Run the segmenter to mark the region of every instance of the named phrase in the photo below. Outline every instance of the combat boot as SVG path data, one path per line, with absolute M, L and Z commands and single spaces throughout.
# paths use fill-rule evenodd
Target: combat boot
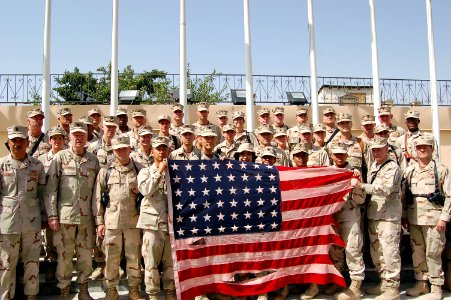
M 420 280 L 416 282 L 416 283 L 413 287 L 406 290 L 406 294 L 409 296 L 413 297 L 417 297 L 423 294 L 425 294 L 429 293 L 429 289 L 428 284 L 426 280 Z
M 128 299 L 131 300 L 142 300 L 146 298 L 141 297 L 139 289 L 139 286 L 130 286 L 129 289 Z
M 380 295 L 385 291 L 386 285 L 385 281 L 381 280 L 379 284 L 373 287 L 367 288 L 365 291 L 366 294 L 371 295 Z
M 442 298 L 442 287 L 437 285 L 431 285 L 431 293 L 429 295 L 428 299 L 433 300 L 441 300 Z
M 312 284 L 314 283 L 310 284 L 308 288 L 300 297 L 301 300 L 305 300 L 312 299 L 319 294 L 319 289 L 317 284 Z
M 176 294 L 175 290 L 166 290 L 165 292 L 165 296 L 164 300 L 177 300 Z
M 333 295 L 341 291 L 342 289 L 343 288 L 335 284 L 331 284 L 327 286 L 326 287 L 323 292 L 326 295 Z
M 148 300 L 159 300 L 159 298 L 158 294 L 148 294 Z
M 351 284 L 349 288 L 341 292 L 336 294 L 335 297 L 336 300 L 360 300 L 361 298 L 361 287 L 362 281 L 360 281 L 352 280 Z
M 96 269 L 92 272 L 91 276 L 91 280 L 95 280 L 100 279 L 104 276 L 105 263 L 99 263 L 99 264 Z
M 117 290 L 116 287 L 111 287 L 107 289 L 106 294 L 104 299 L 107 300 L 119 300 L 119 295 Z
M 79 286 L 78 300 L 93 300 L 93 299 L 90 295 L 88 291 L 88 284 L 87 282 L 85 283 L 80 283 Z
M 70 290 L 68 285 L 67 287 L 60 289 L 61 300 L 71 300 L 70 294 Z
M 400 296 L 398 288 L 393 287 L 389 287 L 387 286 L 382 294 L 376 297 L 375 300 L 399 300 L 400 298 Z

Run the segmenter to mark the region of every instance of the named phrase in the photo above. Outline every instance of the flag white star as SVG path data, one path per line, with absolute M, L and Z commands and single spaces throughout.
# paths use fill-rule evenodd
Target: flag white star
M 251 217 L 251 212 L 250 214 L 247 210 L 245 214 L 244 212 L 245 219 L 250 219 Z
M 271 165 L 267 165 L 265 166 L 269 169 L 273 169 L 273 166 Z
M 230 160 L 226 165 L 227 167 L 227 169 L 232 169 L 233 167 L 233 165 Z
M 261 197 L 257 202 L 259 206 L 260 206 L 264 205 L 264 201 Z
M 215 161 L 212 165 L 214 169 L 219 169 L 220 165 L 221 164 L 217 164 L 219 163 Z
M 183 236 L 184 234 L 184 230 L 180 228 L 177 232 L 179 236 Z
M 256 187 L 257 193 L 263 193 L 264 187 L 263 189 L 260 185 L 257 189 Z
M 196 179 L 191 176 L 190 176 L 188 177 L 187 178 L 188 183 L 194 183 L 194 179 Z
M 181 178 L 176 175 L 173 179 L 174 181 L 174 183 L 180 183 Z
M 260 169 L 260 165 L 258 164 L 254 164 L 254 169 Z
M 276 198 L 272 198 L 274 199 L 270 200 L 272 205 L 277 205 L 278 202 Z
M 195 216 L 194 214 L 190 217 L 189 217 L 191 221 L 192 222 L 196 222 L 197 220 L 197 216 Z
M 191 229 L 192 234 L 197 234 L 199 229 L 198 229 L 194 227 L 195 228 Z
M 210 203 L 206 201 L 203 203 L 204 209 L 206 209 L 210 207 Z
M 183 207 L 181 203 L 180 203 L 176 204 L 177 211 L 178 210 L 182 210 Z
M 234 177 L 231 173 L 229 176 L 227 176 L 229 180 L 229 182 L 232 181 L 234 181 L 235 175 Z
M 222 175 L 221 177 L 218 173 L 214 178 L 215 178 L 215 182 L 220 182 L 222 177 Z
M 236 207 L 236 206 L 238 202 L 235 201 L 235 199 L 231 199 L 233 200 L 230 202 L 231 207 Z
M 189 204 L 189 205 L 191 209 L 195 209 L 197 205 L 198 204 L 194 203 L 194 201 Z
M 248 181 L 249 176 L 246 174 L 244 174 L 241 176 L 243 181 Z
M 270 174 L 269 177 L 271 181 L 274 181 L 276 177 L 274 174 Z
M 245 206 L 251 206 L 251 201 L 248 200 L 250 199 L 246 199 L 244 202 Z
M 236 190 L 233 186 L 230 190 L 229 188 L 230 194 L 236 194 Z
M 202 192 L 204 196 L 208 196 L 209 195 L 209 191 L 211 190 L 207 190 L 205 187 L 204 190 Z
M 219 187 L 215 190 L 218 196 L 220 193 L 222 196 L 222 192 L 224 190 Z
M 171 166 L 173 170 L 178 170 L 178 165 L 175 163 L 174 162 Z
M 207 183 L 208 177 L 207 177 L 204 175 L 200 178 L 202 183 Z
M 220 233 L 224 233 L 226 228 L 221 225 L 222 226 L 218 228 L 219 232 Z
M 199 165 L 201 171 L 202 170 L 206 170 L 206 168 L 207 164 L 206 166 L 203 162 Z
M 220 200 L 217 202 L 217 206 L 219 207 L 223 207 L 224 203 L 222 200 Z
M 179 196 L 180 197 L 182 193 L 183 192 L 179 189 L 178 188 L 175 192 L 176 196 Z
M 204 217 L 205 222 L 208 221 L 210 221 L 211 217 L 210 215 L 206 214 Z
M 245 188 L 243 190 L 244 194 L 249 194 L 250 190 L 246 185 Z
M 192 165 L 188 163 L 186 166 L 185 165 L 187 171 L 190 170 L 192 170 Z
M 183 221 L 183 217 L 179 216 L 176 218 L 177 222 L 178 223 L 182 223 Z
M 277 188 L 274 186 L 273 185 L 270 189 L 271 193 L 276 193 L 277 192 Z
M 237 215 L 234 211 L 230 216 L 231 216 L 232 220 L 237 219 L 238 215 L 238 213 Z
M 234 224 L 231 228 L 233 232 L 237 231 L 239 227 L 238 227 Z
M 261 181 L 262 177 L 259 173 L 256 175 L 255 174 L 256 181 Z
M 264 217 L 264 213 L 261 209 L 257 214 L 258 214 L 259 218 L 263 218 Z
M 261 231 L 262 230 L 264 229 L 264 224 L 260 223 L 261 224 L 257 225 Z
M 212 230 L 212 229 L 207 226 L 205 229 L 204 228 L 206 234 L 211 234 Z
M 277 224 L 275 222 L 271 224 L 272 229 L 276 229 L 277 228 Z
M 240 165 L 241 169 L 245 169 L 246 167 L 246 165 L 243 161 Z
M 278 214 L 276 210 L 273 210 L 271 213 L 272 217 L 277 217 L 277 213 Z
M 194 196 L 195 195 L 195 191 L 191 188 L 188 192 L 189 194 L 189 196 Z
M 245 231 L 250 231 L 252 227 L 252 226 L 248 224 L 243 227 L 247 230 Z
M 223 222 L 224 218 L 225 214 L 224 216 L 221 212 L 219 213 L 221 214 L 217 215 L 218 219 L 218 221 L 222 220 Z

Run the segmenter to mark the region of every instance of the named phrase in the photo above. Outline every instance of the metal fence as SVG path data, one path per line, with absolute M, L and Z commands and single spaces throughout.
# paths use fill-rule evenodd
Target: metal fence
M 283 104 L 288 103 L 287 92 L 302 92 L 310 103 L 311 96 L 310 76 L 253 75 L 253 79 L 255 99 L 256 104 Z M 22 105 L 39 102 L 42 89 L 43 78 L 41 74 L 0 74 L 0 104 Z M 380 79 L 381 101 L 391 100 L 396 105 L 409 105 L 413 101 L 417 101 L 419 105 L 430 105 L 430 89 L 429 80 L 401 79 Z M 352 95 L 354 91 L 360 89 L 368 94 L 364 101 L 355 102 L 360 105 L 372 105 L 372 78 L 340 77 L 318 77 L 317 82 L 320 104 L 340 104 L 340 93 L 346 95 Z M 220 93 L 225 103 L 232 103 L 231 90 L 236 89 L 240 90 L 245 89 L 245 74 L 218 74 L 213 76 L 211 83 L 214 91 Z M 451 106 L 451 80 L 438 80 L 438 103 L 442 106 Z M 55 89 L 60 86 L 55 79 L 61 78 L 64 74 L 51 74 L 51 101 L 64 101 Z M 179 74 L 167 74 L 171 87 L 175 89 L 179 86 Z M 203 80 L 211 74 L 190 74 L 192 81 Z M 106 75 L 94 72 L 93 77 L 98 80 Z M 106 99 L 96 99 L 102 103 Z

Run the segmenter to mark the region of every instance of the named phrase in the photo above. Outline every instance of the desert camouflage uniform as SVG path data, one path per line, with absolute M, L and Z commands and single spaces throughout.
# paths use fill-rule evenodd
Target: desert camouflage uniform
M 305 126 L 307 124 L 298 124 L 290 128 L 286 131 L 288 138 L 288 143 L 290 147 L 291 148 L 300 143 L 300 131 L 301 127 Z
M 37 295 L 39 291 L 39 258 L 41 246 L 41 220 L 45 220 L 42 204 L 44 188 L 46 179 L 43 164 L 34 158 L 27 156 L 23 162 L 13 159 L 10 154 L 0 159 L 0 283 L 0 299 L 12 299 L 15 293 L 16 273 L 17 263 L 20 257 L 24 265 L 24 295 Z
M 441 193 L 446 197 L 443 208 L 437 204 L 429 202 L 426 197 L 420 196 L 421 195 L 429 194 L 435 191 L 434 161 L 432 161 L 422 170 L 417 163 L 406 169 L 405 174 L 406 181 L 404 183 L 411 191 L 414 196 L 414 200 L 412 204 L 407 206 L 407 215 L 410 226 L 410 232 L 411 244 L 413 252 L 413 264 L 415 272 L 415 278 L 418 280 L 429 280 L 431 284 L 442 286 L 444 283 L 444 276 L 441 257 L 446 242 L 445 233 L 437 231 L 435 227 L 440 219 L 446 222 L 450 221 L 451 199 L 451 183 L 449 175 L 449 170 L 441 164 L 437 164 L 438 182 Z
M 168 208 L 167 189 L 164 174 L 160 174 L 155 164 L 150 167 L 141 170 L 138 176 L 138 186 L 139 190 L 144 197 L 142 201 L 137 227 L 143 229 L 143 234 L 142 253 L 145 264 L 145 277 L 146 293 L 152 295 L 158 295 L 160 291 L 160 274 L 158 270 L 158 266 L 161 262 L 163 266 L 162 274 L 163 288 L 168 293 L 175 291 L 174 274 L 172 257 L 170 241 L 168 229 Z
M 326 133 L 325 142 L 329 141 L 329 139 L 335 131 L 337 129 L 336 127 L 332 128 L 332 129 L 326 126 Z M 341 134 L 340 133 L 338 130 L 338 133 L 334 136 L 333 140 L 334 139 Z
M 347 160 L 350 165 L 361 172 L 362 170 L 362 165 L 364 157 L 362 154 L 362 150 L 357 137 L 352 136 L 350 140 L 345 142 L 346 141 L 341 140 L 339 133 L 332 140 L 331 142 L 327 144 L 327 153 L 331 153 L 331 149 L 333 145 L 337 144 L 338 142 L 342 143 L 346 145 L 348 150 L 348 158 Z M 367 144 L 363 142 L 363 154 L 367 148 Z M 367 167 L 370 169 L 370 166 Z
M 32 156 L 37 159 L 39 156 L 48 152 L 51 150 L 51 146 L 49 142 L 49 137 L 46 133 L 44 135 L 36 150 Z M 36 137 L 32 137 L 30 134 L 29 137 L 29 145 L 27 149 L 27 153 L 30 154 L 34 146 L 37 142 L 40 136 Z
M 399 137 L 404 135 L 405 134 L 405 130 L 402 127 L 398 126 L 392 124 L 392 125 L 388 127 L 390 132 L 388 140 L 389 143 L 392 143 L 398 139 Z
M 140 170 L 143 168 L 149 167 L 154 161 L 154 159 L 151 153 L 150 154 L 150 155 L 145 154 L 141 149 L 140 147 L 137 151 L 133 151 L 130 155 L 130 157 L 135 163 L 139 171 Z
M 179 126 L 177 126 L 173 123 L 171 123 L 170 126 L 169 132 L 170 134 L 178 137 L 179 139 L 181 136 L 180 132 L 183 127 L 183 124 Z
M 141 255 L 140 242 L 140 229 L 136 228 L 139 215 L 136 205 L 136 197 L 138 193 L 137 173 L 131 160 L 128 165 L 124 166 L 114 162 L 109 169 L 101 169 L 97 178 L 94 194 L 96 198 L 96 204 L 93 208 L 94 215 L 96 216 L 96 225 L 105 225 L 105 237 L 103 242 L 102 249 L 105 254 L 105 287 L 108 288 L 116 287 L 119 282 L 119 270 L 122 248 L 123 243 L 126 262 L 126 270 L 129 287 L 138 286 L 140 282 L 141 271 L 140 270 L 140 259 Z M 109 202 L 105 208 L 101 202 L 103 191 L 107 191 L 109 195 Z M 107 184 L 106 182 L 106 172 L 110 172 Z
M 244 131 L 240 133 L 237 132 L 234 139 L 236 144 L 248 143 L 252 143 L 252 139 L 251 137 L 252 133 L 247 133 L 247 131 Z
M 99 139 L 101 139 L 103 137 L 104 131 L 100 126 L 98 129 L 94 128 L 93 131 L 94 136 L 98 138 Z
M 204 131 L 205 126 L 211 126 L 211 127 L 216 134 L 218 138 L 218 143 L 223 141 L 223 139 L 222 132 L 220 127 L 210 122 L 208 124 L 204 125 L 199 124 L 198 120 L 197 122 L 196 122 L 190 125 L 193 127 L 195 134 L 198 135 L 198 133 Z
M 330 164 L 330 160 L 329 156 L 325 150 L 323 149 L 325 148 L 316 145 L 312 145 L 312 149 L 309 152 L 307 166 L 311 167 L 312 166 L 329 166 Z
M 225 157 L 230 159 L 234 159 L 234 155 L 238 149 L 239 144 L 235 142 L 234 141 L 231 145 L 227 145 L 227 142 L 224 140 L 223 142 L 219 144 L 215 147 L 214 152 L 216 153 L 221 157 Z
M 185 152 L 183 146 L 175 150 L 170 153 L 169 158 L 172 160 L 199 160 L 199 159 L 201 155 L 201 151 L 195 147 L 193 147 L 192 152 L 189 153 Z
M 400 150 L 406 155 L 406 150 L 411 159 L 404 159 L 403 162 L 401 169 L 404 170 L 414 162 L 417 158 L 417 154 L 415 150 L 415 142 L 420 136 L 429 134 L 419 130 L 413 133 L 412 133 L 408 131 L 397 139 L 397 142 L 399 145 Z M 433 160 L 438 161 L 439 158 L 436 150 L 434 150 L 433 155 Z M 435 141 L 434 142 L 434 149 L 437 149 L 437 145 Z M 406 136 L 407 138 L 407 145 L 406 142 Z
M 273 146 L 268 146 L 273 148 L 277 156 L 275 165 L 278 166 L 290 166 L 290 163 L 286 154 L 284 151 Z M 255 161 L 257 163 L 261 163 L 261 155 L 265 147 L 260 145 L 254 148 L 257 157 Z
M 367 210 L 367 216 L 369 220 L 369 234 L 371 246 L 370 250 L 372 258 L 380 277 L 386 282 L 386 287 L 398 288 L 399 284 L 401 265 L 399 248 L 401 227 L 402 204 L 399 197 L 401 178 L 401 172 L 399 167 L 395 162 L 391 161 L 387 163 L 381 168 L 381 166 L 385 161 L 390 160 L 387 156 L 386 160 L 379 165 L 375 161 L 371 167 L 370 171 L 371 177 L 378 172 L 372 184 L 368 183 L 363 185 L 365 193 L 371 195 Z
M 77 270 L 78 274 L 77 283 L 86 284 L 92 269 L 92 252 L 94 245 L 94 224 L 92 208 L 92 197 L 96 176 L 100 168 L 98 159 L 94 154 L 87 152 L 81 157 L 74 153 L 72 149 L 66 149 L 57 153 L 49 168 L 47 185 L 45 191 L 45 202 L 48 218 L 59 219 L 60 227 L 54 234 L 54 244 L 58 252 L 58 264 L 56 274 L 59 289 L 64 289 L 70 284 L 72 276 L 72 258 L 75 250 L 77 255 Z
M 106 145 L 105 140 L 101 139 L 96 142 L 92 143 L 88 146 L 87 151 L 92 153 L 96 155 L 98 159 L 101 168 L 107 168 L 115 161 L 112 145 Z

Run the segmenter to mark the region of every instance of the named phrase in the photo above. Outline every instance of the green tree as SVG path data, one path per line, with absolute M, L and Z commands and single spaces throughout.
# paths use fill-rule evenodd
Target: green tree
M 216 90 L 214 82 L 217 76 L 222 75 L 215 70 L 210 74 L 202 78 L 200 78 L 194 75 L 191 75 L 190 67 L 188 65 L 187 72 L 187 88 L 191 90 L 192 98 L 191 102 L 195 103 L 200 102 L 216 103 L 226 100 L 225 96 L 221 96 L 226 88 L 224 87 L 219 91 Z
M 82 100 L 84 92 L 92 96 L 96 94 L 97 88 L 97 81 L 91 72 L 87 73 L 80 73 L 78 68 L 76 66 L 73 72 L 66 71 L 62 77 L 55 78 L 55 80 L 60 86 L 54 89 L 58 94 L 61 98 L 57 98 L 56 101 L 76 102 Z

